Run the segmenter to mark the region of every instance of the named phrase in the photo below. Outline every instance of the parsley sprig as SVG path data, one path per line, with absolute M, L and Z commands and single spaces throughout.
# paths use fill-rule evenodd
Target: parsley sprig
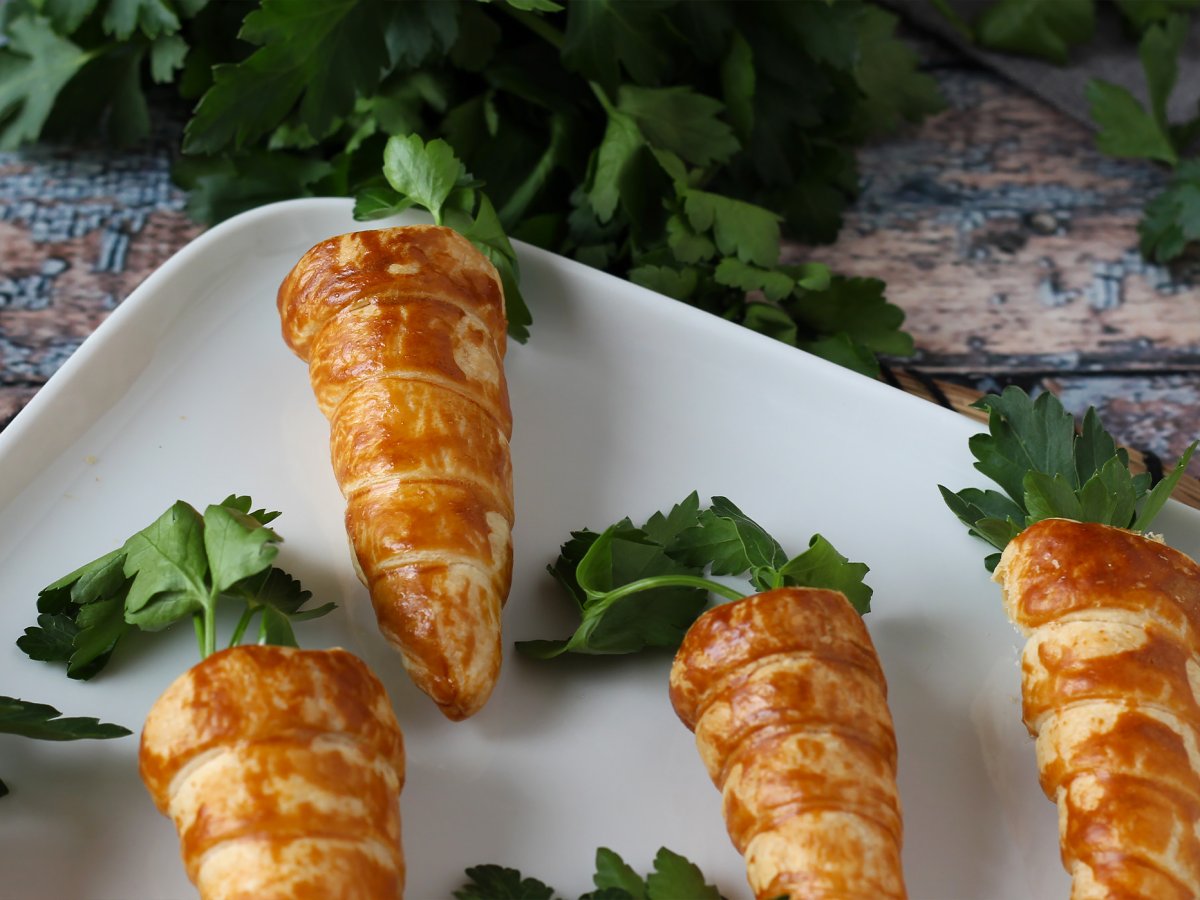
M 654 871 L 645 877 L 641 876 L 616 853 L 608 848 L 599 848 L 596 853 L 593 880 L 596 890 L 581 895 L 580 900 L 724 900 L 717 888 L 707 883 L 700 869 L 686 858 L 664 847 L 659 850 L 653 862 Z M 556 891 L 537 879 L 524 876 L 516 869 L 489 864 L 471 867 L 466 870 L 469 881 L 453 893 L 454 900 L 556 900 Z
M 26 628 L 16 645 L 32 659 L 67 663 L 67 675 L 86 681 L 104 668 L 119 641 L 132 630 L 158 631 L 180 620 L 193 619 L 201 657 L 210 655 L 218 648 L 216 612 L 219 603 L 231 602 L 243 608 L 228 643 L 230 647 L 241 642 L 257 616 L 257 639 L 264 643 L 296 645 L 291 623 L 323 616 L 335 607 L 331 602 L 310 610 L 300 609 L 312 595 L 287 573 L 272 565 L 282 539 L 267 525 L 280 514 L 260 509 L 252 511 L 250 497 L 232 495 L 218 504 L 209 505 L 202 513 L 184 501 L 177 501 L 150 525 L 134 534 L 119 548 L 84 565 L 39 591 L 37 625 Z
M 355 206 L 355 217 L 367 220 L 393 215 L 414 206 L 429 211 L 437 224 L 453 228 L 471 241 L 475 247 L 495 265 L 502 281 L 504 292 L 508 333 L 517 340 L 527 340 L 532 318 L 521 292 L 518 260 L 491 200 L 480 190 L 482 183 L 467 172 L 464 164 L 444 140 L 438 139 L 426 143 L 416 134 L 391 137 L 385 147 L 383 173 L 387 186 L 372 184 L 359 193 Z
M 764 591 L 783 586 L 809 586 L 842 591 L 861 615 L 869 611 L 872 590 L 862 581 L 869 567 L 847 560 L 821 535 L 814 535 L 807 549 L 789 558 L 777 541 L 725 497 L 714 497 L 710 506 L 702 509 L 695 491 L 668 512 L 657 512 L 638 528 L 627 517 L 598 533 L 588 530 L 572 532 L 570 540 L 563 544 L 558 559 L 548 568 L 582 618 L 572 637 L 561 640 L 533 640 L 516 643 L 520 651 L 545 660 L 567 653 L 594 654 L 628 654 L 650 647 L 675 649 L 708 602 L 709 592 L 733 601 L 743 598 L 745 592 L 705 576 L 747 576 L 753 591 Z
M 1035 400 L 1019 388 L 1011 385 L 999 395 L 989 394 L 972 405 L 989 413 L 988 432 L 975 435 L 968 442 L 976 467 L 1004 490 L 969 488 L 954 492 L 939 484 L 943 500 L 972 533 L 1002 551 L 1010 540 L 1036 521 L 1054 517 L 1101 523 L 1145 532 L 1182 477 L 1198 443 L 1189 446 L 1172 471 L 1152 488 L 1149 473 L 1132 474 L 1127 453 L 1104 428 L 1094 408 L 1089 408 L 1077 433 L 1074 419 L 1052 393 L 1042 393 Z M 985 564 L 991 572 L 1000 559 L 999 551 L 986 557 Z

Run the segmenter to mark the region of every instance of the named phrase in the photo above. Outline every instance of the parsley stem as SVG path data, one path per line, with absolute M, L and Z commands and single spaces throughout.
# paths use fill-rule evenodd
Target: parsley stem
M 630 582 L 603 594 L 606 607 L 629 595 L 650 589 L 669 587 L 687 587 L 704 589 L 732 601 L 743 599 L 745 594 L 723 584 L 700 577 L 680 574 L 652 576 Z
M 216 592 L 215 588 L 210 594 L 207 602 L 204 607 L 204 643 L 202 653 L 202 658 L 206 658 L 216 652 L 216 624 L 215 620 Z
M 243 612 L 236 626 L 228 646 L 232 647 L 238 645 L 241 641 L 248 626 L 254 614 L 254 608 L 248 606 Z
M 198 650 L 202 659 L 205 655 L 203 623 L 200 612 L 193 614 L 192 619 L 197 640 Z
M 608 98 L 604 90 L 600 85 L 593 81 L 589 81 L 588 85 L 607 115 L 611 116 L 617 111 Z

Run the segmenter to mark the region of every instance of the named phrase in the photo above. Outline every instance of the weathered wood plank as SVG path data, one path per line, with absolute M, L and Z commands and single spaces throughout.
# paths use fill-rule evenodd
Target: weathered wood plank
M 1144 263 L 1137 251 L 1136 225 L 1145 201 L 1164 184 L 1164 174 L 1145 162 L 1112 160 L 1095 150 L 1090 132 L 1040 101 L 982 72 L 954 68 L 939 75 L 951 107 L 907 134 L 868 149 L 863 155 L 864 192 L 837 244 L 800 253 L 843 272 L 885 279 L 890 299 L 905 310 L 919 351 L 911 364 L 930 372 L 1120 371 L 1200 368 L 1200 264 L 1166 269 Z

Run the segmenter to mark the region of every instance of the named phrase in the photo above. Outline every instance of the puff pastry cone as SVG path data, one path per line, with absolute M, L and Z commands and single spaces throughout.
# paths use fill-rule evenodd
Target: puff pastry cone
M 243 645 L 212 654 L 176 680 L 153 706 L 144 725 L 139 752 L 140 773 L 158 809 L 175 821 L 186 871 L 203 900 L 373 900 L 402 897 L 406 869 L 400 841 L 399 793 L 404 781 L 405 760 L 402 736 L 383 686 L 360 659 L 344 650 L 308 651 L 286 647 Z
M 512 421 L 503 367 L 507 325 L 500 279 L 493 265 L 456 231 L 438 226 L 411 226 L 346 234 L 318 243 L 303 256 L 282 283 L 277 298 L 284 340 L 307 363 L 317 404 L 330 422 L 332 467 L 346 502 L 345 522 L 359 576 L 367 586 L 382 634 L 400 653 L 412 680 L 454 721 L 469 716 L 484 706 L 498 677 L 501 661 L 500 614 L 511 584 L 513 500 L 510 448 Z
M 808 588 L 780 588 L 714 607 L 694 622 L 677 652 L 670 675 L 670 698 L 679 717 L 695 734 L 699 753 L 723 800 L 724 817 L 734 846 L 745 856 L 748 880 L 756 898 L 858 898 L 878 900 L 906 897 L 901 865 L 902 819 L 896 780 L 896 742 L 886 696 L 886 683 L 874 646 L 859 614 L 840 592 Z
M 1021 663 L 1024 722 L 1034 737 L 1042 790 L 1057 805 L 1061 856 L 1072 881 L 1071 898 L 1140 898 L 1170 900 L 1200 897 L 1200 570 L 1192 559 L 1160 542 L 1120 528 L 1050 518 L 1030 526 L 1007 545 L 995 572 L 1009 617 L 1027 638 Z

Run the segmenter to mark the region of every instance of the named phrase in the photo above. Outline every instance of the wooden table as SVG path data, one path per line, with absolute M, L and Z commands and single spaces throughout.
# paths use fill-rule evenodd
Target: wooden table
M 863 151 L 861 159 L 865 190 L 835 246 L 790 249 L 797 256 L 826 262 L 842 273 L 883 277 L 891 300 L 903 308 L 918 351 L 913 359 L 891 361 L 908 389 L 932 395 L 939 388 L 958 404 L 1009 383 L 1052 389 L 1077 415 L 1093 404 L 1120 441 L 1172 462 L 1200 430 L 1200 260 L 1171 271 L 1144 263 L 1137 252 L 1136 223 L 1146 198 L 1161 186 L 1164 176 L 1148 163 L 1114 161 L 1098 153 L 1086 128 L 993 75 L 957 61 L 936 70 L 950 107 L 918 127 Z M 38 149 L 0 155 L 0 427 L 10 420 L 81 341 L 143 278 L 201 231 L 184 214 L 184 195 L 169 182 L 170 155 L 178 143 L 178 125 L 167 123 L 137 152 Z

